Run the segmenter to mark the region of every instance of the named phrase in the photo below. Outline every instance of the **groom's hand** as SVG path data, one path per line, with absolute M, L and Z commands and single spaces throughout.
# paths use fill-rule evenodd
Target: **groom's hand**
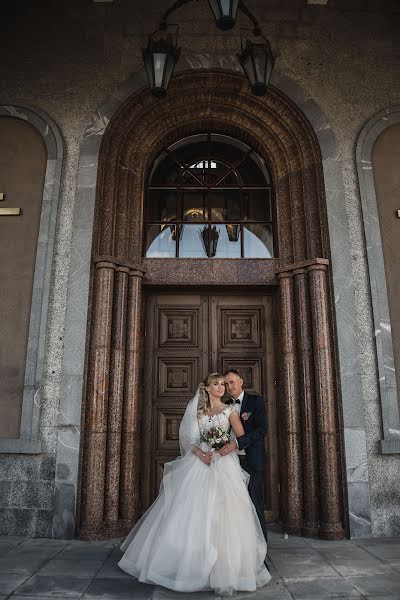
M 235 441 L 231 441 L 222 447 L 219 451 L 220 455 L 223 456 L 227 455 L 237 449 L 237 445 Z

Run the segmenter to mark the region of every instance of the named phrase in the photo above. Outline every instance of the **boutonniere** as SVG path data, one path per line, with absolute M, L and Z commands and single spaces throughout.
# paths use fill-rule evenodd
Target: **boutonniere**
M 251 415 L 253 413 L 249 412 L 245 412 L 240 415 L 242 419 L 242 420 L 247 421 Z

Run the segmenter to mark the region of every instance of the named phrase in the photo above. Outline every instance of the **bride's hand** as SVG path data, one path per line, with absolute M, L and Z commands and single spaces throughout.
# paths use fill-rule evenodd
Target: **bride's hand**
M 214 453 L 212 452 L 205 452 L 200 449 L 202 448 L 195 447 L 194 446 L 193 451 L 196 455 L 204 464 L 209 465 L 211 462 L 212 457 Z
M 207 465 L 210 465 L 214 452 L 208 452 L 206 453 L 202 452 L 199 456 L 199 457 L 202 461 L 204 463 Z

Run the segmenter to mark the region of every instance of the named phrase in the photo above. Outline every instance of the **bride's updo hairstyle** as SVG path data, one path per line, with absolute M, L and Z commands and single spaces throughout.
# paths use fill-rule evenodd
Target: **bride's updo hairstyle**
M 217 373 L 212 373 L 208 375 L 204 381 L 200 383 L 199 387 L 199 391 L 198 412 L 197 410 L 198 418 L 206 414 L 210 408 L 210 404 L 209 395 L 206 389 L 211 383 L 224 378 L 221 373 L 215 372 Z

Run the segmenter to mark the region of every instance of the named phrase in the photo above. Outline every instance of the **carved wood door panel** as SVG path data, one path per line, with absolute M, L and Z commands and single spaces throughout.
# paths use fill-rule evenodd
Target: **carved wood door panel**
M 250 393 L 260 393 L 267 399 L 268 433 L 266 442 L 268 459 L 266 474 L 266 513 L 268 521 L 278 518 L 278 474 L 275 389 L 274 385 L 275 371 L 273 347 L 273 330 L 272 297 L 256 295 L 159 294 L 147 297 L 143 426 L 142 509 L 145 510 L 157 495 L 162 476 L 164 464 L 179 455 L 179 424 L 187 404 L 195 393 L 198 384 L 209 372 L 218 371 L 222 372 L 229 368 L 238 369 L 243 375 L 246 390 Z

